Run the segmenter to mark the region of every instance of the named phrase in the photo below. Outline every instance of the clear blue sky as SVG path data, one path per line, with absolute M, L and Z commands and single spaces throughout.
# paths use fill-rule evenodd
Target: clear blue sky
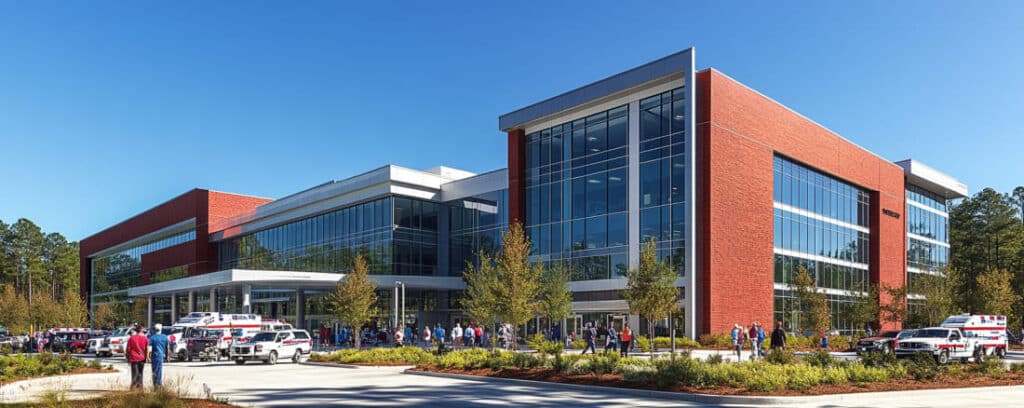
M 330 179 L 343 178 L 389 163 L 420 169 L 440 164 L 480 172 L 504 166 L 506 141 L 497 128 L 497 115 L 690 46 L 696 46 L 698 68 L 715 67 L 890 160 L 913 157 L 959 178 L 976 191 L 987 185 L 1005 191 L 1024 182 L 1024 47 L 1024 2 L 902 2 L 880 1 L 836 2 L 546 2 L 361 2 L 77 2 L 0 0 L 0 172 L 3 176 L 0 218 L 9 223 L 22 216 L 77 240 L 195 187 L 276 198 Z

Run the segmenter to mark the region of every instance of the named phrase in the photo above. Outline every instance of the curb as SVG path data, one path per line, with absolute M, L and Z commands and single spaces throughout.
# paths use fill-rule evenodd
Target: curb
M 729 405 L 791 406 L 795 404 L 821 404 L 854 401 L 867 395 L 878 396 L 887 395 L 894 398 L 913 398 L 918 392 L 931 394 L 937 391 L 976 393 L 988 390 L 1004 390 L 1015 387 L 1024 392 L 1024 386 L 999 386 L 985 387 L 891 391 L 783 397 L 720 395 L 687 393 L 616 387 L 574 384 L 529 380 L 421 371 L 406 369 L 403 374 L 445 378 L 483 382 L 494 382 L 533 387 L 542 386 L 597 393 L 616 394 L 646 398 L 697 403 L 702 404 Z
M 396 368 L 405 368 L 403 369 L 408 370 L 416 366 L 410 365 L 359 365 L 335 363 L 328 363 L 304 361 L 298 364 L 305 365 L 329 367 L 351 369 L 381 368 L 383 367 Z
M 116 371 L 103 373 L 71 374 L 67 374 L 44 377 L 31 378 L 3 384 L 0 388 L 0 404 L 15 403 L 22 400 L 18 398 L 19 392 L 33 387 L 58 385 L 65 381 L 73 381 L 85 379 L 98 379 L 102 380 L 106 379 L 117 380 L 120 376 L 130 371 L 115 366 Z M 31 398 L 23 399 L 26 401 L 32 401 L 39 395 L 32 395 Z

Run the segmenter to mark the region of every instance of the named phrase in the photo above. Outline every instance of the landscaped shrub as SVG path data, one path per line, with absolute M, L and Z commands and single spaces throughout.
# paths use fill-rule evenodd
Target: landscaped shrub
M 869 367 L 886 367 L 894 365 L 898 362 L 894 353 L 886 353 L 879 351 L 871 351 L 860 355 L 862 364 Z
M 722 355 L 718 353 L 714 353 L 706 357 L 705 362 L 708 364 L 713 365 L 717 365 L 722 363 L 724 359 Z
M 712 334 L 708 333 L 709 334 L 704 334 L 698 337 L 699 344 L 708 348 L 731 348 L 732 346 L 731 334 L 727 333 Z
M 618 364 L 618 354 L 605 354 L 603 355 L 597 355 L 591 359 L 590 370 L 599 380 L 603 375 L 613 373 Z
M 861 364 L 850 364 L 845 368 L 850 382 L 859 383 L 882 382 L 888 379 L 888 373 L 885 369 L 881 368 L 866 367 Z
M 802 360 L 806 363 L 812 366 L 823 367 L 829 367 L 837 364 L 838 361 L 827 351 L 823 350 L 816 350 L 818 351 L 811 352 L 803 356 Z
M 577 340 L 573 340 L 570 344 L 570 348 L 578 350 L 583 350 L 586 346 L 586 341 L 582 339 L 575 339 Z
M 791 351 L 783 349 L 772 349 L 767 352 L 764 360 L 769 363 L 783 365 L 788 364 L 792 364 L 796 361 L 795 354 Z
M 912 358 L 904 363 L 907 371 L 910 376 L 919 381 L 933 380 L 939 375 L 939 367 L 933 356 L 929 353 L 915 353 Z
M 553 368 L 557 371 L 564 372 L 568 373 L 575 362 L 579 360 L 584 359 L 584 356 L 577 354 L 567 354 L 556 360 Z
M 821 383 L 826 384 L 840 384 L 845 383 L 849 380 L 846 369 L 841 367 L 828 367 L 824 368 L 822 372 Z
M 5 355 L 9 355 L 14 353 L 13 347 L 9 344 L 2 344 L 4 345 L 0 345 L 0 354 Z
M 829 367 L 829 365 L 812 366 L 803 364 L 784 365 L 786 382 L 786 387 L 793 390 L 805 390 L 817 385 L 820 383 L 824 376 L 824 371 L 822 367 Z
M 1024 372 L 1024 363 L 1012 363 L 1010 367 L 1010 371 L 1016 373 L 1020 373 Z
M 654 382 L 657 373 L 657 369 L 650 365 L 628 363 L 626 364 L 620 364 L 617 369 L 617 372 L 623 376 L 624 381 L 642 384 L 646 384 Z
M 446 354 L 437 358 L 437 366 L 444 368 L 471 369 L 484 368 L 488 367 L 488 362 L 491 358 L 493 354 L 484 349 L 464 349 Z
M 6 382 L 14 379 L 57 375 L 67 373 L 87 366 L 86 362 L 67 354 L 54 355 L 47 353 L 31 356 L 17 354 L 0 357 L 0 382 Z
M 700 348 L 701 344 L 687 337 L 678 337 L 675 339 L 676 349 L 691 349 Z M 670 337 L 654 337 L 654 344 L 656 349 L 667 349 L 671 348 L 672 340 Z M 647 339 L 644 338 L 643 343 L 648 343 Z M 646 347 L 643 351 L 649 351 Z M 639 337 L 637 341 L 641 341 Z
M 976 364 L 972 367 L 975 372 L 990 376 L 994 378 L 1000 378 L 1006 374 L 1007 370 L 1002 360 L 994 358 L 985 358 L 980 364 Z
M 320 362 L 327 362 L 345 364 L 401 364 L 418 365 L 433 364 L 436 357 L 428 351 L 415 347 L 401 347 L 397 348 L 376 348 L 363 350 L 347 349 L 325 354 L 321 353 L 312 354 L 309 361 Z
M 829 335 L 828 338 L 830 349 L 836 351 L 844 351 L 851 350 L 852 348 L 851 338 L 847 336 L 835 335 Z M 815 345 L 817 346 L 821 344 L 820 343 Z
M 574 375 L 583 375 L 591 373 L 591 364 L 592 360 L 588 358 L 581 358 L 571 363 L 566 371 L 567 374 Z
M 544 360 L 535 356 L 531 354 L 523 353 L 512 353 L 512 366 L 523 369 L 528 369 L 535 368 L 541 365 Z M 490 368 L 499 368 L 493 366 Z M 507 352 L 498 352 L 501 353 L 509 353 Z
M 771 375 L 766 374 L 762 375 L 756 375 L 748 376 L 745 383 L 748 390 L 766 392 L 774 392 L 786 387 L 787 383 L 787 378 L 782 375 Z
M 650 341 L 646 336 L 640 336 L 635 338 L 636 344 L 637 349 L 642 352 L 651 352 Z

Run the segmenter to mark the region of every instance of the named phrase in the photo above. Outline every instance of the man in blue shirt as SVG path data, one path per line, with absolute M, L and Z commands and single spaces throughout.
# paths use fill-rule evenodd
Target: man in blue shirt
M 434 339 L 438 342 L 438 349 L 439 351 L 443 350 L 445 337 L 446 333 L 445 329 L 439 323 L 436 327 L 433 334 Z
M 162 387 L 162 366 L 166 358 L 169 354 L 170 343 L 168 337 L 162 333 L 162 324 L 156 324 L 152 333 L 148 339 L 148 358 L 151 363 L 154 387 L 158 388 Z

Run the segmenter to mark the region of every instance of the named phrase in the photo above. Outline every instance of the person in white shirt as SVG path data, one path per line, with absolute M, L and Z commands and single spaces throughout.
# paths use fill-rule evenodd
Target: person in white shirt
M 463 331 L 459 323 L 457 323 L 451 332 L 451 336 L 453 341 L 453 345 L 456 349 L 460 347 L 463 333 Z

